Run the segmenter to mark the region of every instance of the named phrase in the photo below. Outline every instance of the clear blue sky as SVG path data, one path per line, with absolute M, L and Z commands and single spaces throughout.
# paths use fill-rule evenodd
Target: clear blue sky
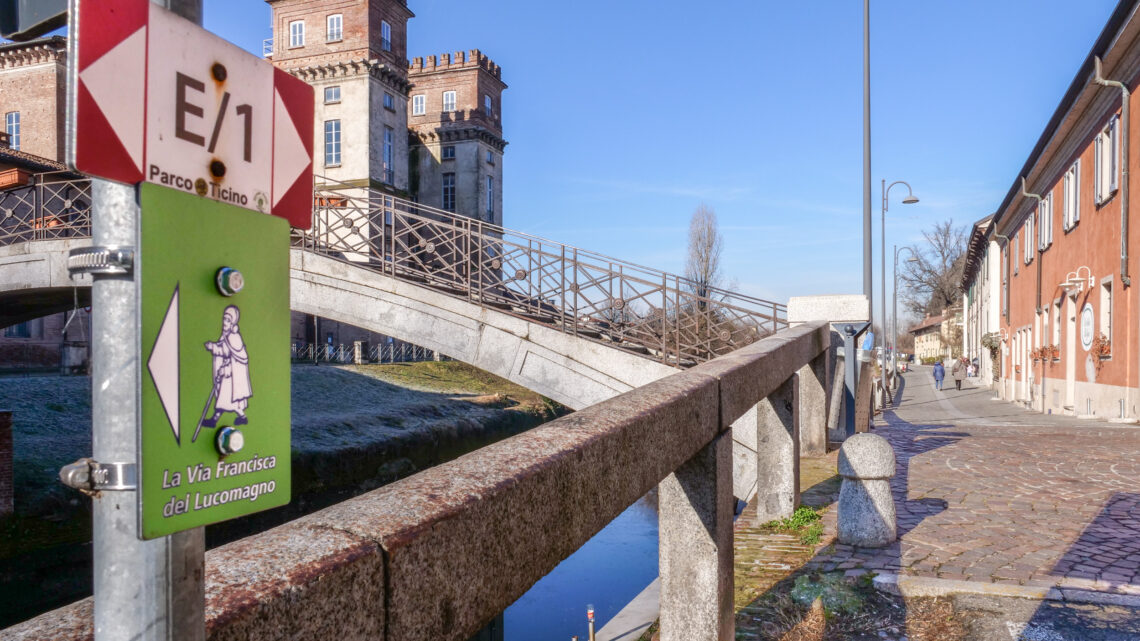
M 478 47 L 503 67 L 503 120 L 506 139 L 504 213 L 505 226 L 676 273 L 683 269 L 689 216 L 702 201 L 717 211 L 725 241 L 723 272 L 747 293 L 783 301 L 793 295 L 862 291 L 862 1 L 786 2 L 735 0 L 714 3 L 580 0 L 575 2 L 410 0 L 409 58 Z M 995 211 L 1114 7 L 1114 0 L 959 0 L 954 2 L 872 1 L 872 79 L 873 203 L 877 292 L 880 179 L 909 181 L 921 203 L 902 206 L 905 187 L 894 188 L 888 218 L 887 245 L 915 243 L 924 227 L 947 218 L 966 224 Z M 206 27 L 258 54 L 270 30 L 270 8 L 259 0 L 205 0 Z

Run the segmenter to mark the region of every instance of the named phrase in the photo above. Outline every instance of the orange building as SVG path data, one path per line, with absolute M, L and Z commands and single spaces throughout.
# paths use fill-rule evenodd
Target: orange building
M 1133 282 L 1140 274 L 1140 225 L 1132 220 L 1137 193 L 1132 186 L 1140 169 L 1136 139 L 1140 102 L 1129 97 L 1140 79 L 1140 18 L 1134 14 L 1140 2 L 1121 2 L 1093 47 L 990 223 L 974 227 L 963 283 L 968 317 L 977 320 L 964 335 L 963 353 L 976 354 L 985 349 L 994 353 L 996 384 L 1003 398 L 1045 412 L 1127 419 L 1140 417 L 1140 300 Z

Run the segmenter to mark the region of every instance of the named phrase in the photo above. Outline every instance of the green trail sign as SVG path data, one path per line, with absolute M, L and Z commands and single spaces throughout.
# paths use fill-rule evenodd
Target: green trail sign
M 284 219 L 157 185 L 141 184 L 140 189 L 141 220 L 138 274 L 141 281 L 142 373 L 139 477 L 141 538 L 150 539 L 283 505 L 290 499 L 289 223 Z

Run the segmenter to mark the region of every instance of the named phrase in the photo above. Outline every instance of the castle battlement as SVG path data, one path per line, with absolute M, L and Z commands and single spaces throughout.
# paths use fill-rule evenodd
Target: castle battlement
M 54 36 L 21 43 L 6 43 L 0 44 L 0 68 L 13 68 L 63 60 L 66 55 L 66 38 L 59 36 Z
M 477 48 L 466 52 L 458 51 L 452 54 L 443 53 L 438 56 L 415 57 L 409 65 L 408 70 L 410 75 L 471 68 L 481 68 L 494 76 L 501 79 L 501 68 Z

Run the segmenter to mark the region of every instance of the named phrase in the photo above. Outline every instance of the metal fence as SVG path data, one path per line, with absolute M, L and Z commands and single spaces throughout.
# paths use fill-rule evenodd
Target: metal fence
M 787 326 L 785 305 L 756 298 L 495 225 L 481 220 L 424 206 L 371 189 L 342 185 L 318 178 L 311 230 L 293 230 L 292 246 L 370 269 L 580 337 L 640 354 L 671 365 L 689 366 L 722 355 Z M 52 174 L 42 174 L 30 185 L 0 193 L 0 245 L 37 240 L 90 236 L 90 183 L 86 180 L 66 180 Z
M 39 174 L 31 184 L 0 192 L 0 246 L 37 240 L 47 240 L 90 236 L 91 196 L 90 181 L 69 179 L 60 174 Z
M 395 343 L 384 345 L 361 346 L 360 363 L 398 363 L 432 361 L 447 361 L 452 359 L 427 348 L 407 343 Z M 327 345 L 296 342 L 291 345 L 291 359 L 296 362 L 316 362 L 350 364 L 357 362 L 355 345 Z

